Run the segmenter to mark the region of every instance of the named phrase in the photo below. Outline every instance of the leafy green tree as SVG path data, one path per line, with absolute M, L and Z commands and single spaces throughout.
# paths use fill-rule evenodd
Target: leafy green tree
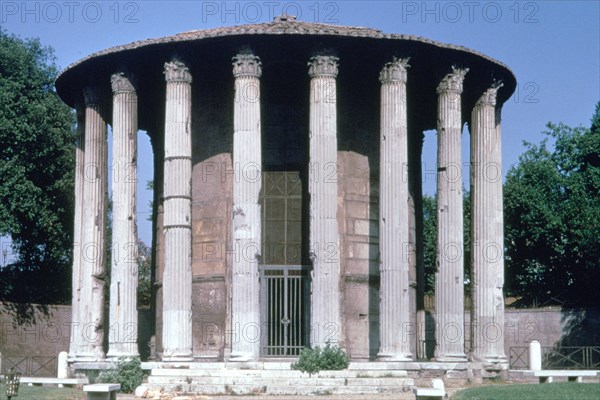
M 152 286 L 151 283 L 151 267 L 152 251 L 151 247 L 147 246 L 142 240 L 138 240 L 138 276 L 137 299 L 138 308 L 143 307 L 149 307 L 151 303 Z
M 74 151 L 74 114 L 58 97 L 54 88 L 54 81 L 58 71 L 52 49 L 41 45 L 38 39 L 23 39 L 0 30 L 0 236 L 10 236 L 15 259 L 12 264 L 3 268 L 0 274 L 0 298 L 5 300 L 35 302 L 68 302 L 70 298 L 70 269 L 71 259 Z
M 434 294 L 435 290 L 435 273 L 437 269 L 436 258 L 437 218 L 436 206 L 437 202 L 435 197 L 427 195 L 423 195 L 422 203 L 423 207 L 423 244 L 424 252 L 423 256 L 425 273 L 425 292 L 428 294 Z
M 546 138 L 538 145 L 525 142 L 526 150 L 519 158 L 519 163 L 508 171 L 504 189 L 507 278 L 507 287 L 510 293 L 522 296 L 524 304 L 593 304 L 597 299 L 597 283 L 594 278 L 600 270 L 600 103 L 597 104 L 590 129 L 582 127 L 573 128 L 562 124 L 547 124 Z M 548 139 L 552 139 L 555 146 L 549 146 Z

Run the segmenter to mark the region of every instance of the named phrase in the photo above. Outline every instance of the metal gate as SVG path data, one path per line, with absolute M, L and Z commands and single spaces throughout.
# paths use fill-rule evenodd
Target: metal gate
M 294 357 L 299 355 L 301 350 L 308 342 L 307 331 L 308 321 L 309 281 L 308 268 L 300 265 L 260 265 L 260 284 L 261 326 L 266 327 L 261 336 L 261 352 L 263 357 Z

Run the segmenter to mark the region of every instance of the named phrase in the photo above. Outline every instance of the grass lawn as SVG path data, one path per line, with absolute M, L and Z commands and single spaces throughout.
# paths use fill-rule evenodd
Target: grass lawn
M 525 384 L 517 385 L 500 385 L 471 388 L 457 392 L 452 396 L 451 400 L 554 400 L 596 400 L 600 399 L 600 384 L 596 383 L 566 383 Z
M 86 399 L 86 395 L 82 390 L 73 388 L 59 388 L 55 386 L 34 386 L 20 385 L 17 397 L 13 397 L 13 400 L 82 400 Z M 5 394 L 6 392 L 4 382 L 0 386 L 0 399 L 6 399 Z

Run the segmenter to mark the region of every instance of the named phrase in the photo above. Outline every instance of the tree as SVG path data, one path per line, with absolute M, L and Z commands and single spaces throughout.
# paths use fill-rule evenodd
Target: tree
M 52 302 L 67 303 L 70 299 L 71 283 L 70 276 L 72 229 L 74 150 L 74 114 L 58 97 L 53 86 L 58 70 L 54 62 L 53 50 L 48 47 L 43 47 L 37 39 L 23 39 L 0 30 L 0 236 L 10 236 L 15 259 L 12 264 L 3 268 L 0 274 L 0 299 L 21 302 Z
M 519 158 L 519 163 L 508 171 L 504 189 L 507 275 L 507 288 L 511 294 L 523 296 L 524 304 L 550 303 L 583 305 L 595 303 L 597 288 L 594 278 L 600 270 L 600 103 L 597 104 L 590 129 L 582 127 L 573 128 L 565 125 L 548 123 L 547 137 L 538 145 L 525 142 L 526 150 Z M 555 142 L 552 149 L 548 143 L 549 138 Z
M 137 299 L 138 308 L 145 307 L 149 307 L 151 304 L 152 287 L 151 278 L 151 269 L 152 249 L 141 240 L 138 240 L 138 276 Z
M 435 273 L 437 269 L 436 251 L 437 225 L 437 213 L 436 206 L 437 202 L 435 197 L 424 194 L 422 199 L 423 211 L 423 246 L 424 250 L 423 259 L 425 274 L 425 292 L 429 294 L 434 294 L 435 290 Z

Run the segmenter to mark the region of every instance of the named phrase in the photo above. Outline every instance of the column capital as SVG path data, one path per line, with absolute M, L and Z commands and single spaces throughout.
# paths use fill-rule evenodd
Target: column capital
M 478 100 L 474 106 L 485 106 L 483 105 L 492 106 L 496 106 L 496 99 L 498 90 L 504 85 L 500 82 L 494 82 L 491 87 L 486 90 Z
M 339 58 L 334 56 L 326 55 L 318 55 L 310 58 L 308 63 L 309 69 L 309 74 L 310 78 L 323 76 L 336 78 L 338 73 L 338 64 Z
M 401 59 L 394 57 L 392 61 L 385 64 L 383 68 L 380 73 L 379 80 L 383 84 L 394 82 L 407 82 L 407 69 L 409 66 L 408 61 L 409 63 L 410 58 Z
M 437 89 L 437 93 L 448 92 L 462 93 L 463 89 L 463 82 L 465 76 L 469 70 L 468 68 L 461 69 L 454 66 L 452 68 L 452 73 L 446 75 L 439 84 Z
M 95 86 L 87 86 L 83 88 L 83 97 L 85 106 L 99 105 L 101 102 L 100 90 Z
M 192 83 L 192 77 L 186 64 L 180 61 L 175 60 L 173 61 L 165 63 L 164 68 L 165 80 L 168 82 L 179 82 Z
M 122 92 L 136 92 L 135 84 L 137 83 L 134 76 L 128 73 L 122 72 L 117 72 L 111 76 L 111 87 L 114 94 Z
M 250 53 L 241 53 L 232 58 L 233 63 L 233 74 L 236 78 L 245 76 L 254 77 L 260 77 L 262 74 L 262 64 L 260 58 Z

